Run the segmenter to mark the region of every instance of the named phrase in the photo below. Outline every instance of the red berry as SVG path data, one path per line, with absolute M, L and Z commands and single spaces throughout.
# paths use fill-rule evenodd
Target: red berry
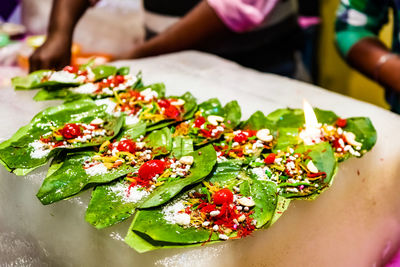
M 75 66 L 65 66 L 63 70 L 67 72 L 73 73 L 77 73 L 79 69 Z
M 77 137 L 81 135 L 81 130 L 79 125 L 70 123 L 72 124 L 66 124 L 61 131 L 62 136 L 66 139 L 72 139 Z
M 198 128 L 206 122 L 205 118 L 203 116 L 199 116 L 201 117 L 196 118 L 194 122 L 194 126 Z
M 175 118 L 179 117 L 180 113 L 179 110 L 174 106 L 173 105 L 169 106 L 169 107 L 165 109 L 164 114 L 165 115 L 169 118 Z
M 164 161 L 158 160 L 151 160 L 146 162 L 139 168 L 138 173 L 138 175 L 140 179 L 148 180 L 152 179 L 155 175 L 163 173 L 166 167 L 166 163 Z
M 345 128 L 347 124 L 347 120 L 346 119 L 338 118 L 336 122 L 336 124 L 337 126 L 343 128 L 344 126 Z
M 271 153 L 264 159 L 264 163 L 266 164 L 270 164 L 274 163 L 276 156 L 276 154 L 272 153 Z
M 170 107 L 170 102 L 168 100 L 164 99 L 160 99 L 158 102 L 159 107 L 162 108 L 166 108 Z
M 236 134 L 234 138 L 234 141 L 240 143 L 247 141 L 248 137 L 244 132 L 239 132 L 241 133 Z
M 114 81 L 116 82 L 113 82 L 117 85 L 123 83 L 124 83 L 125 79 L 124 76 L 120 75 L 116 75 Z
M 119 142 L 117 146 L 117 150 L 122 151 L 131 152 L 129 153 L 134 153 L 136 148 L 136 147 L 135 143 L 131 140 L 130 139 L 126 139 Z
M 233 194 L 229 189 L 225 188 L 224 188 L 214 193 L 213 197 L 214 203 L 214 204 L 219 205 L 221 205 L 225 203 L 232 203 L 233 201 Z

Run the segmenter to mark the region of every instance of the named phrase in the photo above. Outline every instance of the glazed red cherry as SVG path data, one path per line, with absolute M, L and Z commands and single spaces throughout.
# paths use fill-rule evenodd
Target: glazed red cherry
M 73 66 L 65 66 L 63 70 L 70 73 L 77 73 L 79 69 L 77 68 L 79 67 Z
M 247 141 L 248 137 L 244 132 L 239 132 L 241 133 L 236 134 L 234 138 L 234 141 L 240 143 Z
M 338 118 L 336 122 L 336 124 L 337 126 L 343 128 L 344 126 L 345 128 L 347 124 L 347 120 L 346 119 Z
M 272 153 L 271 153 L 264 159 L 264 163 L 267 164 L 271 164 L 275 162 L 276 154 Z
M 120 75 L 116 75 L 114 81 L 115 81 L 114 83 L 118 85 L 119 84 L 124 83 L 125 79 L 124 76 Z
M 168 100 L 164 99 L 161 99 L 157 102 L 160 108 L 166 108 L 170 107 L 170 102 Z
M 219 205 L 223 205 L 221 204 L 227 203 L 228 204 L 233 202 L 233 194 L 229 189 L 225 188 L 220 190 L 215 193 L 214 192 L 213 198 L 214 204 Z
M 122 151 L 133 153 L 134 153 L 136 149 L 136 145 L 132 140 L 128 139 L 127 139 L 119 142 L 117 146 L 117 150 Z
M 194 126 L 198 128 L 206 122 L 205 118 L 202 116 L 201 116 L 197 118 L 196 119 L 194 122 Z
M 79 125 L 71 123 L 72 124 L 66 124 L 61 131 L 62 136 L 66 139 L 72 139 L 77 137 L 81 135 L 81 129 Z
M 169 107 L 165 109 L 164 114 L 169 118 L 174 118 L 174 119 L 179 117 L 180 113 L 178 109 L 174 106 L 173 105 L 169 106 Z
M 166 162 L 159 160 L 152 160 L 145 162 L 139 169 L 138 174 L 139 178 L 144 180 L 148 180 L 152 179 L 155 175 L 160 174 L 162 174 L 166 168 Z

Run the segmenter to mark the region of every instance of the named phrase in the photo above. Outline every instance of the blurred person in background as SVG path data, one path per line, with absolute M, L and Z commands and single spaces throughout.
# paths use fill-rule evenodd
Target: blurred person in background
M 215 54 L 228 59 L 235 61 L 244 66 L 267 72 L 298 78 L 296 72 L 300 63 L 294 54 L 302 46 L 302 33 L 297 20 L 297 0 L 256 0 L 252 1 L 238 0 L 176 0 L 172 1 L 154 0 L 144 0 L 143 4 L 145 9 L 144 22 L 146 30 L 146 42 L 133 48 L 126 58 L 140 58 L 191 49 L 195 49 Z M 34 52 L 30 59 L 30 71 L 47 68 L 59 69 L 70 63 L 70 50 L 74 28 L 81 17 L 88 8 L 99 1 L 93 0 L 54 0 L 50 20 L 46 42 Z
M 320 7 L 319 0 L 298 0 L 299 8 L 298 12 L 299 16 L 298 20 L 304 36 L 304 44 L 302 48 L 301 52 L 303 63 L 307 71 L 310 75 L 310 80 L 315 84 L 318 80 L 318 49 L 319 45 L 320 25 L 321 21 L 320 16 Z
M 391 106 L 393 112 L 400 113 L 400 58 L 398 54 L 400 51 L 400 0 L 342 0 L 337 12 L 336 31 L 336 41 L 338 50 L 344 58 L 351 66 L 382 85 L 386 88 L 386 100 Z M 393 38 L 391 48 L 386 47 L 383 42 L 379 40 L 378 35 L 383 26 L 388 22 L 389 8 L 393 8 L 394 17 Z

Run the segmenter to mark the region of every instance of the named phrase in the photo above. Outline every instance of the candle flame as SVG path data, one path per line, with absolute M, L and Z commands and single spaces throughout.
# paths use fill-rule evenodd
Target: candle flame
M 312 107 L 307 100 L 303 99 L 303 108 L 305 119 L 305 125 L 306 129 L 319 128 L 319 126 L 317 118 Z

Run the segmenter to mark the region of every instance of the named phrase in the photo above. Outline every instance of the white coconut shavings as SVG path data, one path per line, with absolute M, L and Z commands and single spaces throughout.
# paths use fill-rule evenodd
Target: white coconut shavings
M 87 83 L 87 84 L 82 85 L 78 87 L 71 89 L 70 90 L 70 91 L 81 94 L 90 94 L 94 93 L 97 89 L 97 86 L 95 84 L 91 83 Z
M 116 108 L 117 103 L 116 103 L 109 98 L 105 98 L 107 99 L 103 99 L 97 100 L 95 101 L 96 105 L 100 106 L 102 105 L 106 105 L 107 107 L 105 111 L 106 112 L 111 115 L 115 114 L 114 112 L 115 106 Z
M 182 217 L 179 212 L 185 209 L 185 206 L 181 198 L 178 200 L 164 207 L 162 211 L 163 217 L 169 224 L 177 224 L 184 220 L 186 218 L 180 218 Z
M 126 125 L 130 125 L 135 124 L 139 122 L 139 117 L 136 115 L 128 115 L 125 117 L 125 121 Z
M 51 150 L 48 145 L 38 140 L 37 140 L 30 144 L 30 145 L 33 149 L 30 154 L 31 157 L 34 158 L 43 158 L 47 156 L 50 152 Z
M 110 187 L 111 190 L 116 196 L 121 198 L 124 203 L 135 203 L 139 201 L 150 194 L 150 192 L 140 188 L 139 186 L 131 187 L 129 191 L 129 185 L 121 183 L 118 183 Z
M 265 169 L 260 167 L 258 168 L 254 168 L 252 169 L 253 175 L 254 173 L 257 177 L 257 179 L 264 179 L 266 178 Z
M 107 168 L 104 164 L 100 163 L 98 164 L 96 164 L 90 167 L 85 169 L 85 171 L 89 176 L 93 176 L 101 174 L 103 174 L 107 173 L 108 169 Z
M 79 81 L 76 78 L 76 74 L 71 73 L 66 71 L 59 71 L 51 74 L 50 78 L 49 76 L 49 81 L 55 81 L 63 83 L 75 83 Z
M 146 101 L 149 101 L 153 99 L 153 98 L 157 98 L 158 97 L 158 93 L 157 92 L 152 90 L 151 88 L 148 88 L 139 93 L 144 97 L 145 102 Z

